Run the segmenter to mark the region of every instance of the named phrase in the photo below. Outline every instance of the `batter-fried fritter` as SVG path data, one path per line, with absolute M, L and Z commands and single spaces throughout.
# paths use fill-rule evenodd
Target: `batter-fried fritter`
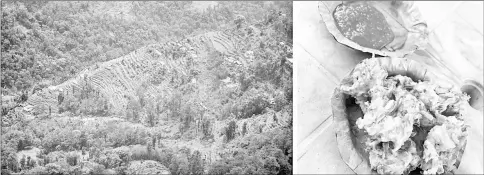
M 356 121 L 356 126 L 368 134 L 367 148 L 371 167 L 381 174 L 404 174 L 419 167 L 426 173 L 442 173 L 452 171 L 457 160 L 464 149 L 466 137 L 466 126 L 460 113 L 462 107 L 470 97 L 455 89 L 443 88 L 430 82 L 415 82 L 409 77 L 398 75 L 389 77 L 387 71 L 379 65 L 378 58 L 365 60 L 356 66 L 352 73 L 348 84 L 343 84 L 340 88 L 343 92 L 354 97 L 365 115 Z

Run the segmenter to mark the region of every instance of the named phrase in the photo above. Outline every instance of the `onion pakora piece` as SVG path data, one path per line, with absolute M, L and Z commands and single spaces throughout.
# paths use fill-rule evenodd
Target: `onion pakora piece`
M 422 169 L 424 170 L 424 174 L 442 174 L 445 172 L 449 172 L 457 168 L 455 165 L 459 157 L 461 157 L 465 147 L 466 139 L 467 134 L 466 131 L 468 127 L 464 125 L 463 121 L 459 120 L 453 116 L 451 116 L 441 125 L 436 126 L 432 128 L 428 134 L 427 139 L 424 144 L 424 149 L 425 147 L 422 163 Z
M 406 174 L 419 167 L 425 173 L 440 174 L 453 171 L 465 147 L 467 128 L 460 113 L 469 97 L 456 89 L 448 88 L 443 88 L 430 82 L 424 81 L 415 82 L 410 78 L 402 75 L 388 76 L 389 72 L 380 65 L 377 58 L 365 60 L 356 66 L 351 74 L 349 83 L 341 85 L 340 89 L 345 93 L 350 95 L 356 99 L 356 103 L 359 104 L 364 114 L 363 118 L 358 118 L 356 122 L 357 127 L 369 135 L 366 144 L 371 168 L 375 170 L 380 174 Z

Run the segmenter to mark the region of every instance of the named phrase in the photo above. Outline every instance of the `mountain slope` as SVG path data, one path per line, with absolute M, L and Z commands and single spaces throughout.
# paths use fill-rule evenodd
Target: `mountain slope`
M 80 72 L 75 77 L 57 85 L 37 90 L 24 102 L 19 101 L 13 111 L 9 111 L 3 124 L 7 131 L 2 137 L 2 147 L 13 148 L 1 153 L 5 160 L 7 169 L 19 172 L 19 165 L 18 155 L 31 148 L 40 150 L 35 166 L 44 168 L 33 169 L 27 164 L 28 173 L 36 173 L 54 170 L 67 173 L 75 173 L 80 166 L 88 165 L 91 172 L 104 173 L 125 173 L 144 165 L 142 160 L 153 160 L 160 163 L 174 174 L 203 173 L 222 174 L 239 172 L 239 167 L 251 167 L 243 172 L 255 174 L 292 174 L 292 65 L 292 56 L 289 18 L 280 12 L 272 12 L 266 21 L 260 21 L 251 25 L 244 21 L 244 16 L 238 16 L 229 29 L 190 36 L 176 41 L 147 45 L 119 58 L 95 64 Z
M 48 113 L 48 107 L 51 107 L 51 113 L 58 113 L 58 108 L 57 99 L 60 93 L 65 98 L 72 98 L 75 93 L 87 88 L 91 88 L 100 95 L 104 97 L 108 97 L 108 103 L 113 106 L 110 110 L 118 114 L 124 114 L 129 97 L 135 96 L 136 90 L 140 88 L 142 82 L 145 82 L 156 69 L 161 69 L 168 74 L 181 74 L 184 78 L 189 76 L 190 66 L 193 66 L 195 60 L 202 63 L 205 60 L 196 60 L 197 58 L 206 59 L 206 54 L 208 49 L 213 49 L 220 53 L 229 57 L 235 55 L 237 46 L 234 40 L 237 40 L 235 35 L 231 34 L 227 31 L 221 32 L 212 32 L 192 37 L 182 41 L 151 45 L 138 49 L 123 57 L 99 64 L 81 72 L 78 76 L 59 85 L 50 87 L 36 94 L 29 98 L 28 104 L 35 106 L 43 106 L 41 113 Z M 182 81 L 188 81 L 183 78 Z

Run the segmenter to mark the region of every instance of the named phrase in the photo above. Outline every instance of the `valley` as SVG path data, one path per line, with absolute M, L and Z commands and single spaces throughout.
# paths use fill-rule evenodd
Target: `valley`
M 266 3 L 260 6 L 255 2 L 223 2 L 205 6 L 196 4 L 196 8 L 209 8 L 198 13 L 209 16 L 196 23 L 205 21 L 208 26 L 212 12 L 220 15 L 229 14 L 225 23 L 215 30 L 186 31 L 169 39 L 141 44 L 138 48 L 110 60 L 82 62 L 85 66 L 70 77 L 49 81 L 45 78 L 28 85 L 2 89 L 2 174 L 59 174 L 131 174 L 135 173 L 178 174 L 292 174 L 292 2 Z M 109 4 L 97 3 L 78 6 L 93 11 L 92 15 L 111 13 L 124 13 L 123 20 L 132 21 L 143 15 L 134 8 L 143 8 L 147 11 L 155 11 L 141 2 L 133 4 L 123 2 L 104 12 Z M 178 9 L 168 13 L 179 13 L 192 4 L 167 4 L 156 6 Z M 240 7 L 251 9 L 265 18 L 257 19 L 245 11 L 233 12 Z M 57 2 L 50 2 L 38 8 L 45 11 Z M 2 9 L 19 4 L 7 5 L 2 4 Z M 9 87 L 6 82 L 2 81 L 2 87 Z M 60 71 L 56 74 L 63 74 L 61 69 L 53 69 Z M 73 15 L 77 19 L 83 15 Z

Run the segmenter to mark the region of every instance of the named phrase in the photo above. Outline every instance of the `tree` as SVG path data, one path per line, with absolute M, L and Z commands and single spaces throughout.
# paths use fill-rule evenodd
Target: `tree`
M 244 122 L 242 130 L 242 135 L 245 135 L 247 132 L 247 122 Z
M 22 95 L 21 95 L 19 103 L 22 103 L 27 101 L 28 99 L 28 92 L 25 90 L 23 90 L 22 93 Z
M 58 95 L 58 105 L 59 105 L 63 102 L 64 98 L 63 94 L 61 91 Z
M 199 151 L 197 150 L 193 152 L 189 160 L 189 166 L 191 174 L 200 175 L 204 173 L 203 164 L 202 160 L 201 159 L 201 155 Z
M 224 175 L 230 172 L 231 166 L 227 163 L 227 159 L 224 158 L 224 159 L 218 161 L 212 164 L 210 167 L 208 174 L 219 175 Z
M 146 139 L 147 149 L 148 155 L 151 156 L 152 154 L 151 155 L 153 148 L 154 150 L 153 140 L 149 135 Z
M 152 142 L 152 143 L 153 148 L 156 144 L 157 137 L 153 137 Z
M 17 157 L 13 152 L 12 154 L 9 149 L 6 150 L 2 150 L 2 154 L 6 153 L 8 155 L 5 155 L 7 156 L 2 155 L 2 159 L 5 158 L 7 159 L 7 169 L 8 169 L 14 172 L 17 172 L 19 168 L 18 166 L 18 162 L 16 161 L 18 161 Z M 2 164 L 4 163 L 2 160 Z M 11 153 L 8 153 L 6 152 L 10 152 Z
M 32 167 L 31 162 L 32 164 L 31 159 L 31 157 L 29 156 L 27 156 L 27 159 L 25 163 L 26 165 L 26 169 L 30 169 Z
M 178 154 L 172 158 L 171 164 L 169 166 L 170 172 L 177 175 L 188 174 L 190 173 L 189 164 L 188 160 L 185 154 Z
M 1 172 L 1 174 L 7 175 L 11 175 L 11 171 L 7 170 L 9 169 L 3 169 L 2 167 Z
M 242 27 L 246 21 L 245 17 L 241 15 L 237 15 L 234 21 L 234 22 L 236 25 L 237 29 L 243 28 Z
M 169 110 L 170 110 L 170 115 L 173 119 L 174 118 L 180 115 L 180 111 L 182 99 L 182 95 L 178 92 L 175 92 L 175 93 L 171 98 L 167 105 Z
M 229 142 L 235 138 L 235 134 L 236 128 L 237 126 L 235 121 L 230 121 L 228 125 L 225 129 L 225 135 L 227 138 L 227 142 Z
M 155 109 L 154 104 L 152 100 L 148 100 L 147 107 L 146 105 L 147 120 L 150 127 L 153 127 L 155 125 L 156 121 L 156 114 L 157 116 Z
M 143 84 L 136 92 L 136 94 L 139 100 L 138 100 L 141 107 L 142 108 L 146 105 L 145 101 L 146 102 L 144 95 L 144 91 L 147 89 L 143 88 L 146 86 L 144 82 Z
M 211 125 L 212 125 L 210 120 L 206 119 L 202 120 L 202 128 L 203 138 L 208 139 L 212 138 L 213 136 L 211 129 Z
M 68 164 L 72 166 L 76 166 L 78 162 L 79 157 L 78 156 L 78 155 L 73 152 L 71 152 L 67 154 L 66 160 Z
M 20 161 L 20 166 L 23 170 L 25 167 L 26 159 L 25 155 L 23 155 Z
M 61 166 L 55 163 L 50 163 L 45 166 L 46 168 L 47 174 L 60 174 L 64 173 Z
M 182 124 L 180 126 L 180 131 L 183 132 L 184 132 L 190 128 L 190 125 L 194 119 L 194 116 L 196 116 L 196 112 L 194 108 L 192 107 L 191 103 L 188 104 L 183 106 L 180 120 Z
M 264 170 L 265 168 L 268 173 L 266 174 L 278 174 L 280 169 L 280 166 L 277 161 L 276 158 L 272 157 L 267 157 L 269 158 L 264 159 Z
M 81 132 L 80 138 L 79 140 L 79 144 L 78 148 L 81 149 L 82 149 L 88 146 L 87 143 L 88 143 L 88 139 L 86 134 L 85 132 Z
M 127 120 L 133 121 L 135 122 L 139 122 L 139 112 L 141 107 L 140 106 L 139 102 L 132 97 L 129 97 L 128 99 L 127 110 L 126 112 L 127 116 Z

